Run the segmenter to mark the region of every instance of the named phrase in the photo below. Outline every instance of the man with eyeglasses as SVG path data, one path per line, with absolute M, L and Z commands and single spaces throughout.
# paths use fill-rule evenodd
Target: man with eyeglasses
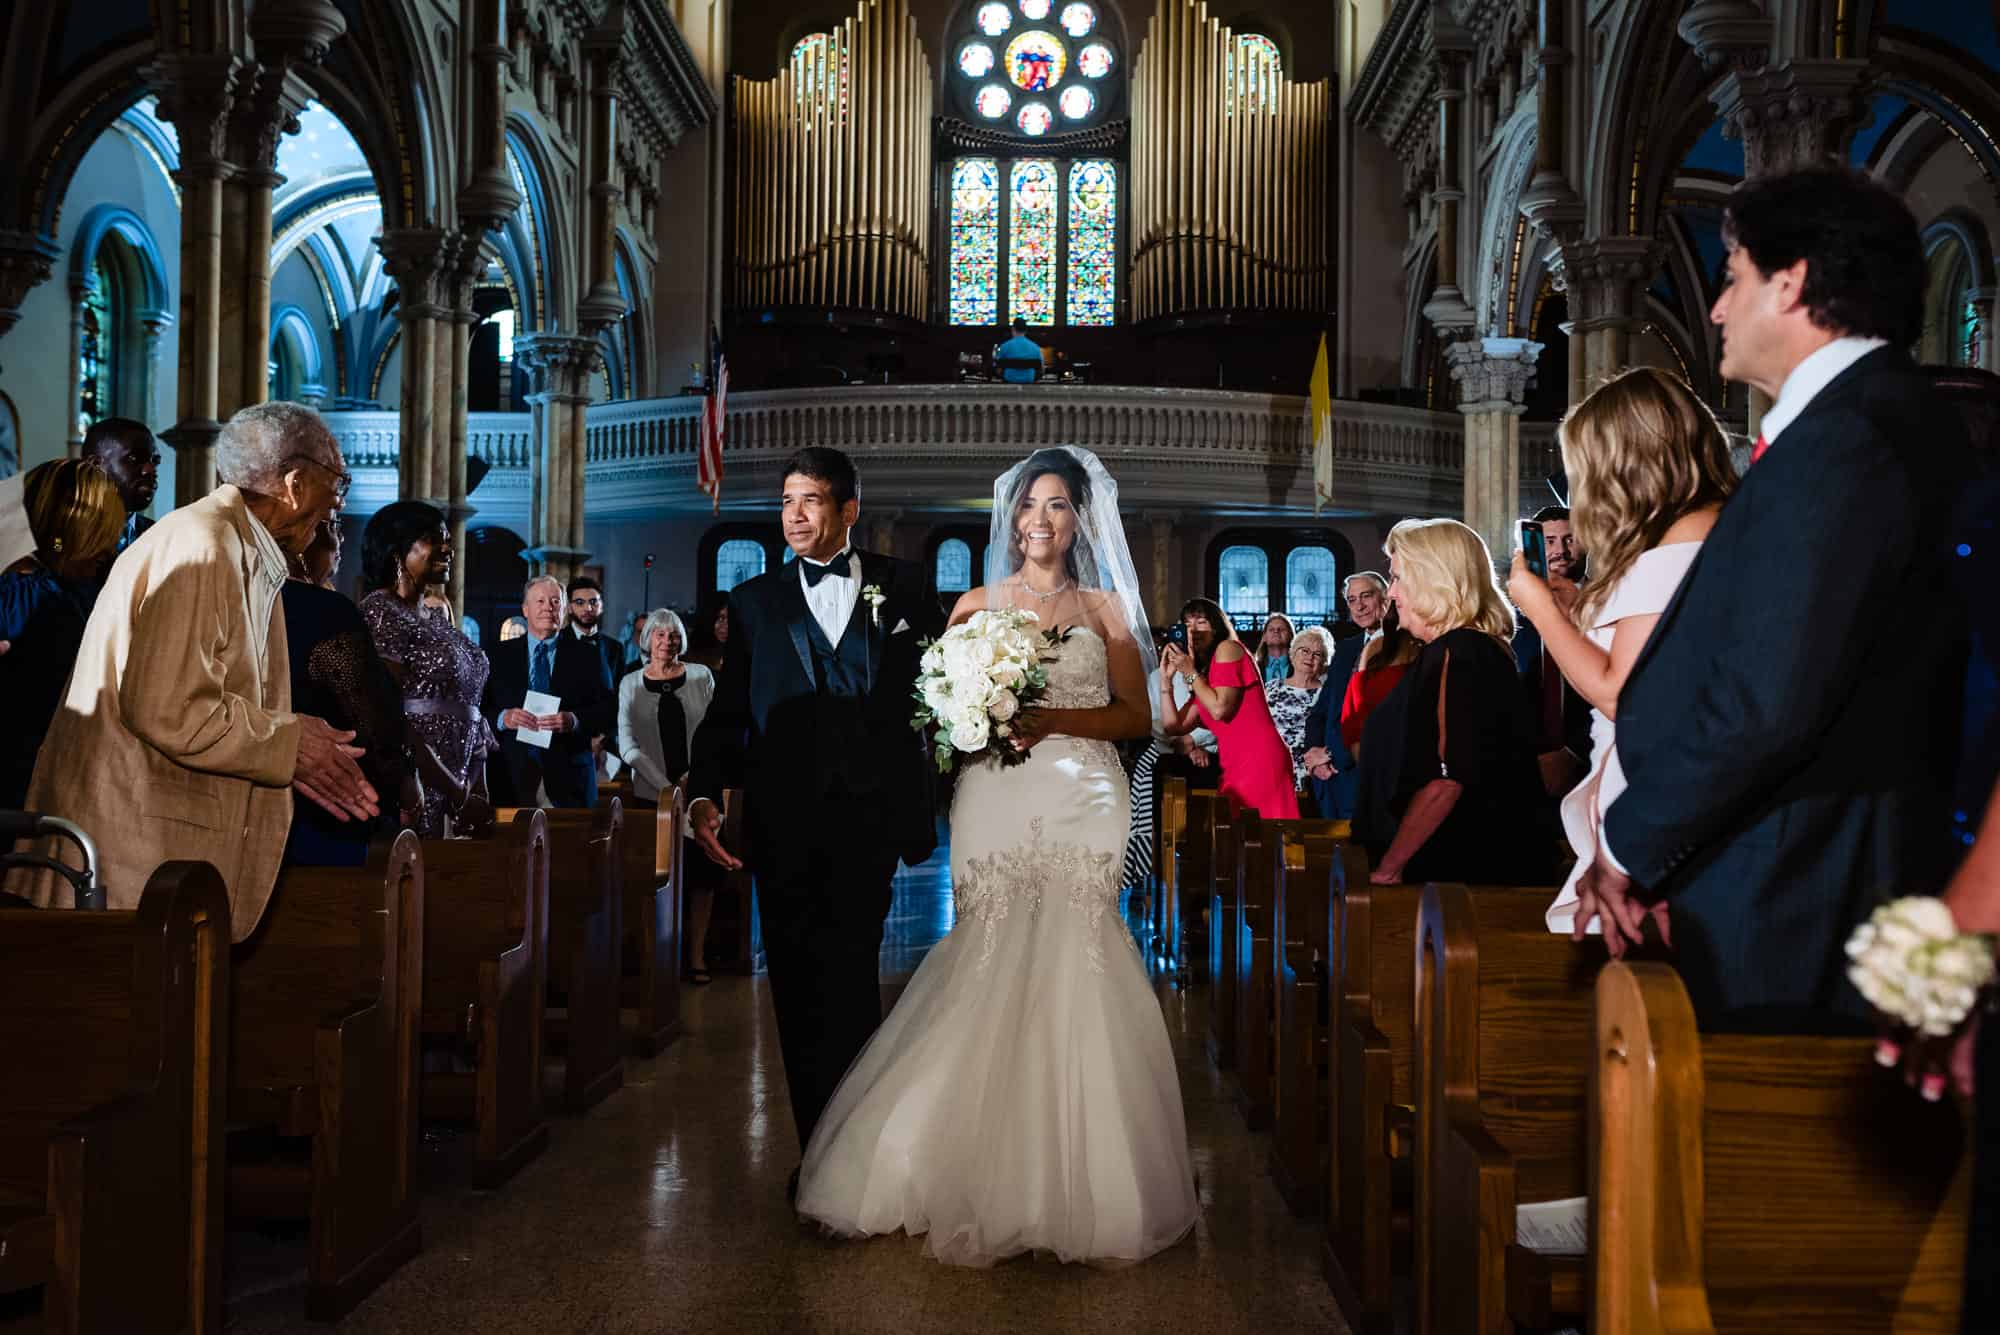
M 605 603 L 601 585 L 595 578 L 585 575 L 577 578 L 570 587 L 568 605 L 569 619 L 562 633 L 564 638 L 587 645 L 603 657 L 610 680 L 614 683 L 620 678 L 624 659 L 624 647 L 612 635 L 602 633 Z M 623 767 L 615 746 L 607 746 L 605 734 L 591 737 L 590 744 L 600 780 L 616 780 Z
M 215 865 L 229 890 L 234 940 L 253 931 L 273 890 L 297 797 L 317 803 L 343 820 L 373 821 L 379 814 L 378 797 L 357 766 L 352 733 L 291 709 L 288 640 L 278 602 L 290 565 L 340 506 L 351 480 L 335 440 L 314 410 L 287 402 L 244 408 L 223 427 L 212 448 L 221 485 L 203 499 L 169 513 L 114 565 L 87 626 L 74 670 L 38 760 L 28 797 L 30 809 L 72 820 L 95 838 L 110 908 L 135 909 L 148 877 L 164 860 L 203 860 Z M 13 872 L 6 887 L 40 905 L 69 906 L 69 882 L 46 871 Z

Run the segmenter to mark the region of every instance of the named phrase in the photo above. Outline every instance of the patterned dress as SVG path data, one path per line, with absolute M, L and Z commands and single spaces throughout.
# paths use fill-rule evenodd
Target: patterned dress
M 1319 688 L 1310 690 L 1289 685 L 1281 681 L 1267 688 L 1267 696 L 1272 719 L 1292 758 L 1295 786 L 1304 788 L 1307 777 L 1304 755 L 1306 750 L 1305 726 L 1308 714 L 1319 693 Z
M 427 744 L 456 782 L 463 785 L 479 760 L 497 750 L 497 743 L 478 706 L 491 666 L 483 653 L 454 623 L 449 614 L 435 609 L 412 609 L 385 589 L 364 597 L 360 607 L 381 658 L 401 667 L 404 711 L 412 739 Z M 427 783 L 417 832 L 424 837 L 442 837 L 448 812 L 446 795 Z

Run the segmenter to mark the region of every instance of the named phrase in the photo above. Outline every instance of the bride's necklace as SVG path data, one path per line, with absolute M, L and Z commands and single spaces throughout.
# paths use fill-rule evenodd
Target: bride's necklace
M 1024 576 L 1021 581 L 1021 586 L 1023 590 L 1043 603 L 1067 591 L 1071 586 L 1070 581 L 1066 578 L 1055 588 L 1045 592 L 1035 589 L 1027 581 Z

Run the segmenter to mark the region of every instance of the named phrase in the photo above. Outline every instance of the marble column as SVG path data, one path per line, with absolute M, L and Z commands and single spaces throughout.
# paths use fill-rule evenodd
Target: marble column
M 453 258 L 451 235 L 437 228 L 413 228 L 384 233 L 377 241 L 387 271 L 399 287 L 397 314 L 400 329 L 401 369 L 399 440 L 399 497 L 448 505 L 448 489 L 436 486 L 435 463 L 441 431 L 437 418 L 440 360 L 437 347 L 440 316 L 448 320 L 451 312 L 440 302 L 442 277 Z
M 1519 484 L 1519 423 L 1526 391 L 1533 379 L 1536 360 L 1544 345 L 1518 338 L 1468 339 L 1448 345 L 1445 351 L 1450 375 L 1458 390 L 1459 408 L 1465 423 L 1463 520 L 1481 535 L 1498 563 L 1511 553 L 1520 509 Z
M 222 315 L 226 274 L 224 259 L 224 187 L 233 170 L 223 150 L 228 119 L 252 67 L 232 53 L 198 55 L 162 54 L 146 71 L 148 83 L 157 90 L 161 117 L 175 125 L 180 146 L 181 227 L 178 396 L 175 426 L 159 434 L 176 450 L 174 505 L 185 505 L 208 494 L 216 486 L 212 446 L 221 426 Z
M 157 420 L 158 409 L 156 404 L 159 370 L 160 343 L 164 330 L 174 322 L 173 314 L 168 311 L 149 308 L 139 311 L 144 347 L 139 384 L 139 419 L 150 425 Z
M 1639 313 L 1642 287 L 1658 268 L 1657 250 L 1651 237 L 1605 237 L 1580 241 L 1566 250 L 1565 267 L 1570 276 L 1571 294 L 1583 293 L 1582 309 L 1574 323 L 1573 346 L 1580 336 L 1584 349 L 1584 396 L 1630 365 L 1632 337 L 1646 325 Z
M 1437 207 L 1437 241 L 1436 284 L 1421 314 L 1447 336 L 1472 329 L 1477 320 L 1466 299 L 1460 281 L 1460 211 L 1465 196 L 1463 126 L 1469 51 L 1445 44 L 1444 34 L 1439 35 L 1440 82 L 1437 97 L 1439 161 L 1435 198 Z
M 622 9 L 614 7 L 612 19 L 592 30 L 584 45 L 588 65 L 589 103 L 585 157 L 587 166 L 588 220 L 582 253 L 590 286 L 577 303 L 579 325 L 587 335 L 612 325 L 626 313 L 627 305 L 617 286 L 614 257 L 614 228 L 621 192 L 616 179 L 616 85 L 622 41 Z
M 239 409 L 264 402 L 269 398 L 271 255 L 273 239 L 273 192 L 285 179 L 275 171 L 281 137 L 299 130 L 298 116 L 314 95 L 283 52 L 260 40 L 259 53 L 275 63 L 245 67 L 227 129 L 228 156 L 233 169 L 223 183 L 221 257 L 224 275 L 220 311 L 219 418 L 225 419 Z
M 533 389 L 528 397 L 533 413 L 530 469 L 532 505 L 530 547 L 526 554 L 535 573 L 551 573 L 567 582 L 588 562 L 590 553 L 582 549 L 588 376 L 599 358 L 596 340 L 566 333 L 539 333 L 516 338 L 516 354 L 532 377 Z

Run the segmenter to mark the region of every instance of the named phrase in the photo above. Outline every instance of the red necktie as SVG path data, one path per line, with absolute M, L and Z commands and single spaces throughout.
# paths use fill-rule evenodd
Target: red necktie
M 1769 443 L 1764 436 L 1760 433 L 1753 445 L 1753 450 L 1750 463 L 1755 464 L 1765 453 L 1769 447 Z

